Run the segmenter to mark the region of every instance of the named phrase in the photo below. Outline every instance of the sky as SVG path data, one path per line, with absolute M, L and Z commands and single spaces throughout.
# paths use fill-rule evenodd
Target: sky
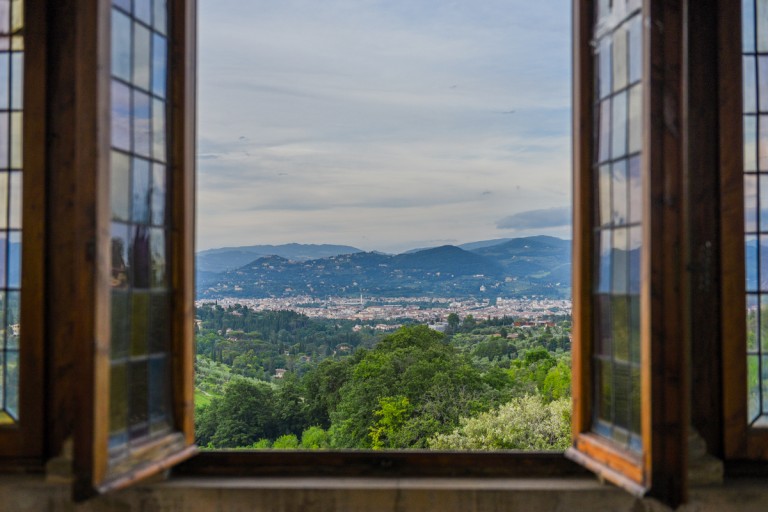
M 334 243 L 393 253 L 416 248 L 543 233 L 570 239 L 570 0 L 200 0 L 199 37 L 198 201 L 197 250 L 217 247 L 291 243 Z

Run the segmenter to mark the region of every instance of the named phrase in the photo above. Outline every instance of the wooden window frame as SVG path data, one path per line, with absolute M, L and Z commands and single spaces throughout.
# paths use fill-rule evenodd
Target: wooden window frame
M 679 135 L 685 132 L 683 62 L 685 20 L 681 1 L 647 0 L 642 1 L 643 31 L 643 154 L 641 167 L 643 176 L 643 244 L 641 252 L 641 424 L 642 454 L 637 454 L 592 432 L 594 391 L 592 376 L 593 304 L 592 285 L 593 281 L 592 206 L 595 199 L 593 187 L 594 113 L 594 58 L 592 45 L 595 0 L 574 0 L 574 120 L 573 129 L 574 151 L 573 322 L 573 446 L 566 451 L 567 456 L 637 496 L 653 495 L 675 506 L 686 499 L 688 416 L 688 368 L 685 320 L 684 215 L 683 138 Z
M 45 362 L 44 341 L 46 332 L 44 319 L 45 253 L 45 204 L 46 194 L 45 181 L 46 163 L 45 152 L 40 150 L 40 141 L 44 140 L 46 131 L 45 109 L 46 93 L 46 26 L 43 1 L 27 0 L 25 4 L 24 90 L 23 161 L 22 249 L 23 269 L 21 287 L 21 313 L 22 337 L 20 345 L 19 421 L 13 425 L 0 427 L 0 469 L 40 469 L 44 443 L 44 374 Z
M 724 456 L 729 461 L 768 460 L 768 428 L 748 425 L 747 352 L 747 339 L 745 294 L 744 159 L 742 65 L 742 41 L 741 4 L 735 7 L 721 1 L 719 17 L 721 24 L 718 41 L 720 54 L 718 86 L 721 98 L 719 113 L 720 119 L 720 184 L 722 208 L 721 221 L 721 268 L 722 290 L 721 294 L 723 379 L 722 384 L 724 439 Z
M 170 186 L 172 227 L 170 234 L 172 300 L 171 315 L 171 377 L 172 433 L 132 449 L 128 459 L 112 464 L 108 457 L 110 379 L 111 208 L 110 201 L 110 49 L 112 1 L 108 0 L 48 0 L 45 16 L 49 22 L 50 54 L 47 64 L 51 72 L 51 86 L 48 91 L 48 153 L 51 164 L 46 185 L 57 192 L 48 198 L 50 224 L 48 228 L 49 252 L 57 259 L 49 258 L 47 272 L 50 277 L 47 296 L 50 342 L 49 417 L 57 419 L 46 431 L 51 455 L 71 458 L 75 499 L 83 499 L 127 486 L 165 470 L 196 453 L 193 428 L 194 388 L 194 309 L 194 249 L 196 5 L 195 0 L 169 0 L 169 76 Z

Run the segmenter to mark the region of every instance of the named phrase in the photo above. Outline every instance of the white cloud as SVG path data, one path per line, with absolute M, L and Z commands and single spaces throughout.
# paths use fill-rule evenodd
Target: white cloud
M 251 243 L 320 242 L 353 244 L 365 249 L 397 247 L 432 239 L 454 239 L 461 242 L 496 236 L 496 221 L 511 211 L 560 206 L 570 201 L 569 124 L 569 2 L 562 0 L 533 3 L 521 0 L 454 1 L 296 0 L 203 0 L 201 4 L 199 237 L 200 248 Z

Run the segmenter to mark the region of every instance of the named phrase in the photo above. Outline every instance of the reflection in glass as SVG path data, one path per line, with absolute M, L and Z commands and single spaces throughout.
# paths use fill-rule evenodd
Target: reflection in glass
M 628 190 L 627 181 L 627 160 L 616 161 L 612 166 L 612 223 L 617 226 L 626 224 L 628 219 L 628 199 L 627 194 Z
M 635 9 L 640 9 L 640 3 L 623 1 L 606 4 L 612 12 L 599 29 L 601 39 L 596 57 L 598 66 L 597 109 L 595 182 L 598 204 L 594 220 L 595 288 L 593 297 L 595 341 L 593 363 L 597 371 L 593 381 L 595 394 L 593 431 L 635 451 L 642 451 L 640 419 L 640 310 L 642 227 L 644 204 L 642 169 L 643 127 L 642 83 L 643 65 L 643 34 L 642 19 Z
M 754 23 L 755 19 L 754 4 L 754 0 L 742 0 L 742 48 L 744 53 L 753 53 L 755 50 L 755 40 Z
M 145 90 L 150 90 L 150 46 L 151 32 L 140 24 L 134 23 L 134 31 L 133 52 L 132 56 L 133 62 L 133 83 L 138 87 Z
M 599 125 L 598 128 L 599 132 L 597 153 L 598 155 L 598 162 L 604 162 L 610 158 L 611 119 L 611 104 L 610 100 L 606 100 L 600 103 Z
M 112 75 L 127 82 L 131 80 L 131 22 L 129 17 L 115 10 L 112 14 L 112 29 L 111 36 L 112 52 L 111 56 L 112 68 Z
M 166 213 L 168 197 L 168 105 L 166 101 L 168 85 L 167 4 L 164 0 L 113 0 L 113 24 L 129 29 L 112 36 L 122 41 L 121 51 L 113 50 L 122 61 L 113 63 L 112 74 L 117 94 L 113 94 L 113 124 L 111 180 L 112 224 L 112 269 L 111 326 L 112 394 L 123 406 L 110 412 L 110 458 L 115 462 L 128 454 L 132 448 L 168 431 L 170 424 L 170 374 L 168 370 L 171 305 L 168 244 L 170 228 Z
M 745 224 L 745 232 L 755 232 L 758 230 L 757 215 L 757 187 L 758 177 L 754 174 L 748 174 L 744 176 L 744 202 Z
M 599 199 L 598 203 L 600 211 L 598 217 L 600 225 L 605 226 L 609 225 L 611 222 L 612 213 L 611 202 L 611 185 L 612 179 L 611 166 L 607 164 L 600 166 L 598 171 L 599 175 L 598 191 Z
M 744 116 L 744 153 L 743 157 L 744 161 L 744 171 L 757 171 L 757 118 L 754 116 Z
M 152 59 L 152 94 L 164 99 L 166 91 L 167 69 L 167 45 L 165 37 L 155 34 L 152 41 L 152 50 L 153 54 Z
M 613 90 L 617 91 L 626 87 L 628 78 L 628 50 L 627 31 L 625 27 L 621 27 L 613 33 Z
M 629 135 L 628 150 L 629 154 L 639 152 L 642 148 L 642 89 L 640 85 L 636 85 L 629 90 Z
M 642 22 L 640 16 L 635 16 L 630 21 L 628 25 L 629 35 L 629 82 L 634 83 L 640 80 L 642 75 Z
M 133 91 L 133 120 L 134 145 L 133 149 L 136 154 L 147 157 L 151 156 L 151 138 L 150 133 L 151 131 L 150 96 L 141 92 Z
M 612 148 L 611 152 L 612 158 L 618 158 L 627 154 L 627 93 L 623 92 L 613 96 L 612 107 Z
M 130 192 L 131 188 L 130 181 L 131 175 L 130 158 L 127 154 L 116 151 L 111 151 L 111 196 L 112 218 L 116 220 L 126 221 L 130 219 Z
M 757 0 L 757 9 L 756 13 L 757 17 L 757 52 L 764 52 L 768 51 L 768 0 Z
M 111 120 L 112 146 L 119 149 L 131 151 L 131 96 L 130 89 L 119 82 L 113 80 L 111 91 L 111 104 L 112 102 Z
M 133 166 L 132 173 L 133 177 L 132 190 L 132 220 L 138 223 L 149 224 L 150 194 L 150 162 L 141 158 L 133 158 Z

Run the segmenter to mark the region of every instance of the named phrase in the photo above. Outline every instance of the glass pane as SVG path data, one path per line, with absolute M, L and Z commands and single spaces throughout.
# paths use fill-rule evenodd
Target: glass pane
M 642 178 L 641 171 L 641 160 L 638 155 L 629 159 L 627 177 L 628 181 L 629 211 L 628 215 L 629 219 L 629 223 L 638 223 L 642 222 L 643 216 Z
M 753 53 L 755 50 L 755 34 L 754 25 L 755 21 L 754 0 L 742 0 L 742 37 L 743 43 L 742 45 L 744 53 Z
M 111 346 L 111 360 L 124 359 L 130 355 L 131 343 L 131 313 L 130 309 L 131 301 L 131 295 L 125 290 L 112 290 L 112 304 L 111 327 L 112 331 Z
M 761 171 L 768 171 L 768 115 L 761 115 L 758 117 L 759 121 L 759 160 L 758 164 Z
M 24 54 L 21 52 L 13 52 L 11 59 L 11 85 L 10 104 L 12 109 L 17 110 L 21 110 L 23 107 L 23 90 L 24 64 Z
M 611 47 L 611 37 L 605 37 L 600 40 L 598 55 L 598 97 L 602 99 L 609 95 L 612 90 L 612 73 L 613 73 L 611 65 L 612 60 Z
M 629 24 L 629 83 L 635 83 L 641 79 L 643 62 L 642 53 L 642 19 L 639 15 L 632 18 Z
M 130 157 L 124 153 L 116 151 L 112 151 L 111 156 L 111 172 L 110 176 L 112 216 L 114 220 L 119 220 L 126 221 L 130 219 L 130 209 L 131 185 L 130 180 L 131 176 Z
M 747 236 L 745 246 L 745 264 L 746 286 L 746 290 L 754 292 L 759 290 L 757 284 L 758 278 L 758 245 L 756 236 Z
M 113 11 L 112 20 L 112 47 L 111 51 L 112 67 L 112 75 L 127 82 L 131 81 L 131 49 L 132 45 L 131 36 L 131 22 L 129 17 L 117 11 Z
M 151 425 L 150 429 L 154 432 L 158 432 L 169 428 L 170 424 L 170 407 L 169 398 L 171 393 L 169 388 L 170 376 L 168 360 L 164 355 L 163 357 L 153 358 L 149 360 L 149 414 Z
M 131 315 L 131 356 L 142 356 L 148 354 L 148 346 L 149 308 L 149 292 L 132 292 Z
M 134 30 L 133 53 L 133 83 L 138 87 L 145 90 L 150 90 L 150 63 L 151 59 L 150 46 L 151 35 L 150 31 L 141 25 L 134 22 L 133 26 Z
M 757 79 L 759 96 L 757 101 L 759 110 L 762 112 L 768 111 L 768 56 L 760 56 L 757 61 L 758 63 L 758 72 Z
M 151 139 L 150 132 L 151 128 L 150 99 L 149 95 L 134 90 L 133 97 L 133 116 L 134 152 L 139 155 L 147 157 L 151 156 Z
M 151 196 L 151 223 L 157 226 L 161 226 L 165 224 L 166 192 L 166 176 L 167 170 L 165 166 L 160 164 L 154 164 L 153 166 Z
M 761 235 L 759 238 L 759 255 L 760 263 L 759 267 L 760 277 L 759 287 L 761 291 L 768 291 L 768 235 Z
M 131 205 L 133 222 L 148 224 L 150 220 L 149 216 L 150 208 L 150 165 L 149 161 L 139 158 L 134 158 L 132 172 L 132 198 Z
M 753 350 L 759 350 L 764 354 L 766 354 L 765 350 L 768 345 L 768 295 L 760 295 L 760 306 L 758 322 L 759 322 L 759 340 L 756 340 L 756 345 Z
M 612 270 L 612 286 L 611 291 L 612 295 L 625 295 L 628 293 L 629 281 L 629 266 L 627 249 L 628 237 L 628 230 L 624 228 L 613 230 Z M 624 328 L 626 331 L 627 318 L 623 318 Z M 616 324 L 614 324 L 614 329 L 616 328 Z
M 120 288 L 124 289 L 130 287 L 131 277 L 130 261 L 129 257 L 131 244 L 130 237 L 131 231 L 129 225 L 120 223 L 113 223 L 111 229 L 111 257 L 112 263 L 111 282 L 112 288 Z
M 132 251 L 131 267 L 133 278 L 133 287 L 141 289 L 149 288 L 150 282 L 150 256 L 148 228 L 140 225 L 133 227 L 132 235 L 133 235 L 131 251 Z
M 642 126 L 642 89 L 640 85 L 636 85 L 629 90 L 629 116 L 628 120 L 629 126 L 629 135 L 628 150 L 629 154 L 639 152 L 642 148 L 643 129 Z
M 150 296 L 150 312 L 149 341 L 149 354 L 167 353 L 170 349 L 170 296 L 166 293 L 161 293 L 153 292 Z
M 611 287 L 611 275 L 612 277 L 611 267 L 612 259 L 611 230 L 603 230 L 599 236 L 600 240 L 598 248 L 599 260 L 598 265 L 598 274 L 599 278 L 596 293 L 610 293 Z
M 153 100 L 152 114 L 152 129 L 153 157 L 157 160 L 164 162 L 166 159 L 166 138 L 165 117 L 166 111 L 164 102 L 157 100 Z
M 610 158 L 611 124 L 611 104 L 610 100 L 606 100 L 600 103 L 599 124 L 598 128 L 599 132 L 597 153 L 598 155 L 598 162 L 604 162 Z
M 745 171 L 757 171 L 757 116 L 744 116 L 744 159 Z
M 166 13 L 167 11 L 166 0 L 154 0 L 154 29 L 163 34 L 167 33 L 167 17 Z
M 6 333 L 6 345 L 8 349 L 18 349 L 20 345 L 20 335 L 21 331 L 20 318 L 20 297 L 21 295 L 19 291 L 10 291 L 6 293 L 7 302 L 5 311 L 3 316 Z
M 747 355 L 748 405 L 748 421 L 751 422 L 758 418 L 761 412 L 760 387 L 759 377 L 760 375 L 760 356 L 756 355 Z
M 756 174 L 748 174 L 744 176 L 744 201 L 745 223 L 745 230 L 748 232 L 755 232 L 758 230 L 757 213 L 757 188 L 758 178 Z
M 10 194 L 8 198 L 9 203 L 8 216 L 8 227 L 14 229 L 20 229 L 22 225 L 22 200 L 23 176 L 21 172 L 16 171 L 9 173 L 9 178 Z
M 621 160 L 612 164 L 612 223 L 617 226 L 625 225 L 628 220 L 628 194 L 627 171 L 627 160 Z
M 629 293 L 636 295 L 640 295 L 641 285 L 641 262 L 642 240 L 642 227 L 632 227 L 628 229 L 628 257 Z
M 21 256 L 21 232 L 17 231 L 11 231 L 8 236 L 8 268 L 7 285 L 9 289 L 20 289 L 21 285 L 21 267 L 22 263 Z
M 119 149 L 131 151 L 131 93 L 128 87 L 118 82 L 113 80 L 111 91 L 112 107 L 111 116 L 112 146 Z
M 768 0 L 757 0 L 757 52 L 764 52 L 768 51 Z
M 759 306 L 759 295 L 749 294 L 747 297 L 746 309 L 747 313 L 747 348 L 748 352 L 756 352 L 760 343 L 759 337 L 760 335 L 758 318 L 762 315 Z
M 109 443 L 110 451 L 113 452 L 118 449 L 127 442 L 128 392 L 127 367 L 126 363 L 111 365 L 110 372 L 110 430 Z
M 135 439 L 147 436 L 149 432 L 148 417 L 148 368 L 147 359 L 130 363 L 129 368 L 129 415 L 128 419 L 129 427 L 129 439 Z
M 153 94 L 161 98 L 165 98 L 166 94 L 167 66 L 167 45 L 166 38 L 156 33 L 153 37 L 152 77 L 152 90 Z
M 10 115 L 10 132 L 10 141 L 9 145 L 10 153 L 10 167 L 14 169 L 21 169 L 23 164 L 23 155 L 22 151 L 23 137 L 23 114 L 20 112 L 12 112 Z
M 627 152 L 627 93 L 623 92 L 613 96 L 612 107 L 612 147 L 611 154 L 614 159 L 624 156 Z
M 615 92 L 626 87 L 628 82 L 628 36 L 626 27 L 621 27 L 613 33 L 613 88 Z
M 611 185 L 612 179 L 611 166 L 607 164 L 599 166 L 599 178 L 598 191 L 599 199 L 598 203 L 599 207 L 599 214 L 598 218 L 601 226 L 605 226 L 610 224 L 612 219 L 611 196 Z
M 151 4 L 151 0 L 134 0 L 134 14 L 136 18 L 148 24 L 152 23 L 151 22 L 152 11 Z
M 167 264 L 166 260 L 167 256 L 165 233 L 162 228 L 150 228 L 151 269 L 151 288 L 164 288 L 168 286 L 167 279 L 166 268 Z

